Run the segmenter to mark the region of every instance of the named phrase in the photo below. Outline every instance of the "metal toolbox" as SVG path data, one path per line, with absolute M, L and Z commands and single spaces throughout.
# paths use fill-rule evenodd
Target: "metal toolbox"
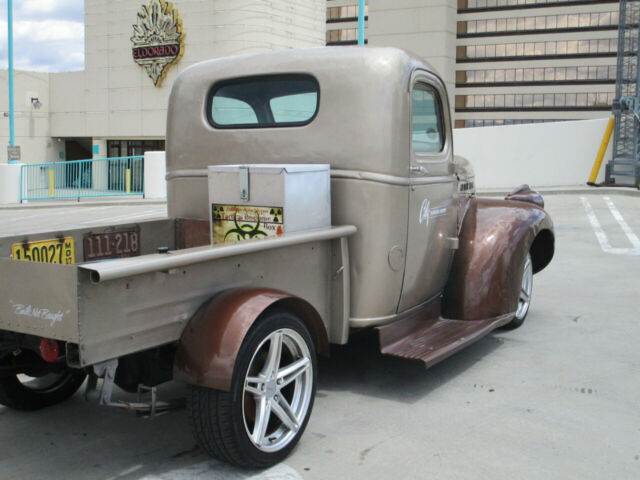
M 260 165 L 217 165 L 208 167 L 208 176 L 211 237 L 214 244 L 231 242 L 282 235 L 282 234 L 329 227 L 331 223 L 330 180 L 330 169 L 328 164 L 264 164 Z

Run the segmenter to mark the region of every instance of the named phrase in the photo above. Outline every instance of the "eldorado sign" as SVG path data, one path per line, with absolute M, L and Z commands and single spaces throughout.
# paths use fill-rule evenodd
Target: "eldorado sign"
M 133 25 L 133 35 L 131 39 L 133 44 L 132 55 L 135 62 L 144 68 L 149 76 L 153 81 L 155 86 L 160 87 L 169 67 L 180 59 L 183 53 L 183 39 L 182 22 L 172 4 L 163 0 L 150 0 L 148 5 L 142 5 L 137 15 L 137 24 Z

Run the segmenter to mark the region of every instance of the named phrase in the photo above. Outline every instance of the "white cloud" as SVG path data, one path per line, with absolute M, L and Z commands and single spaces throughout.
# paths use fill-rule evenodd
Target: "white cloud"
M 18 69 L 53 72 L 79 70 L 84 68 L 84 6 L 82 0 L 22 0 L 14 3 L 14 67 Z M 0 7 L 0 63 L 4 69 L 7 64 L 7 36 L 6 3 L 3 7 L 1 2 Z
M 35 19 L 64 19 L 82 22 L 84 17 L 84 5 L 82 0 L 21 0 L 14 3 L 14 16 Z
M 84 34 L 84 27 L 83 23 L 60 20 L 43 20 L 41 21 L 19 21 L 14 23 L 14 42 L 18 40 L 28 40 L 34 43 L 45 43 L 53 41 L 68 40 L 74 42 L 74 41 L 83 40 Z

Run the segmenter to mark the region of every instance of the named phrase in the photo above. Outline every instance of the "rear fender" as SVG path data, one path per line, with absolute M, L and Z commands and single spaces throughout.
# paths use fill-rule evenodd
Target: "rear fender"
M 328 336 L 321 318 L 315 309 L 306 301 L 281 291 L 263 288 L 242 288 L 228 290 L 218 294 L 200 308 L 189 322 L 180 339 L 174 362 L 174 379 L 188 383 L 226 391 L 230 389 L 233 372 L 238 352 L 247 333 L 252 326 L 266 310 L 281 308 L 295 314 L 305 323 L 315 343 L 317 351 L 321 354 L 327 355 L 329 351 Z
M 472 198 L 464 218 L 459 237 L 459 247 L 454 258 L 448 282 L 445 288 L 442 307 L 442 313 L 445 318 L 464 320 L 479 320 L 492 318 L 515 312 L 519 296 L 524 265 L 527 253 L 531 251 L 534 273 L 540 271 L 552 260 L 554 247 L 553 223 L 548 214 L 535 204 L 519 201 Z

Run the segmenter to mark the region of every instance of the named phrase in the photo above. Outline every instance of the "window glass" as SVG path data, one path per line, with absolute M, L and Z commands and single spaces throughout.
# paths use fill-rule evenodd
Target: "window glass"
M 412 141 L 414 152 L 439 152 L 443 150 L 444 144 L 444 136 L 441 106 L 436 93 L 432 88 L 424 84 L 419 83 L 414 86 L 412 94 Z
M 228 98 L 217 96 L 212 100 L 212 109 L 213 117 L 218 124 L 222 125 L 245 124 L 258 124 L 256 113 L 250 105 L 243 101 L 232 98 Z
M 222 128 L 243 127 L 248 128 L 304 125 L 310 122 L 314 117 L 318 109 L 319 89 L 317 81 L 309 75 L 294 74 L 290 75 L 278 75 L 246 78 L 222 83 L 213 87 L 209 100 L 209 120 L 215 127 Z
M 315 112 L 317 104 L 317 95 L 314 91 L 309 93 L 304 93 L 277 97 L 270 99 L 270 106 L 275 123 L 304 122 L 313 116 Z

